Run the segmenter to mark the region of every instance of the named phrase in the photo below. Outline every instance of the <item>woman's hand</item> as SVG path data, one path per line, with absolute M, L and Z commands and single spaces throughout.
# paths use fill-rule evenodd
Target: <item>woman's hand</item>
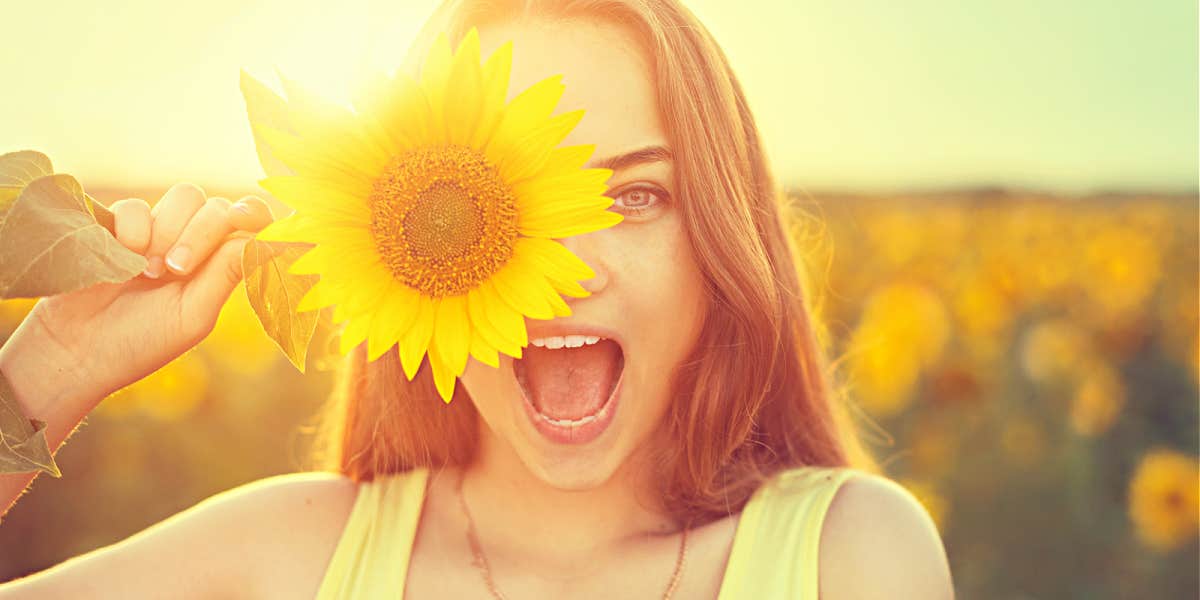
M 212 331 L 221 308 L 242 276 L 241 250 L 252 234 L 274 220 L 268 205 L 260 199 L 249 195 L 235 204 L 218 197 L 207 198 L 201 187 L 183 182 L 171 187 L 153 209 L 142 199 L 119 200 L 112 205 L 117 239 L 126 247 L 147 257 L 149 264 L 145 273 L 125 282 L 99 284 L 73 292 L 40 299 L 25 320 L 36 320 L 40 341 L 50 347 L 37 349 L 41 356 L 59 357 L 71 365 L 45 365 L 49 371 L 69 372 L 99 399 L 152 373 L 204 339 Z

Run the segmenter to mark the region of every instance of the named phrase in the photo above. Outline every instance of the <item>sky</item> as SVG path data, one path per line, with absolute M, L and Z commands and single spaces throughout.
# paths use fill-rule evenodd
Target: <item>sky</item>
M 1196 192 L 1199 160 L 1197 5 L 1194 1 L 1006 0 L 1002 2 L 946 2 L 942 0 L 684 0 L 721 43 L 745 89 L 780 183 L 812 190 L 880 192 L 1009 185 L 1071 194 L 1114 190 Z M 205 2 L 0 0 L 0 21 L 5 22 L 5 49 L 0 55 L 0 153 L 30 148 L 49 154 L 58 171 L 72 174 L 87 186 L 166 186 L 179 180 L 223 188 L 254 189 L 262 177 L 237 80 L 242 69 L 278 90 L 275 68 L 337 101 L 346 100 L 356 64 L 393 70 L 435 3 L 428 0 L 209 0 Z

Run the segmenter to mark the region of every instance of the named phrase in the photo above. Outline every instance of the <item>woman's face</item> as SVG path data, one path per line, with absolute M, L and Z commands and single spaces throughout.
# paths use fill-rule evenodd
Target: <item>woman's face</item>
M 526 319 L 530 340 L 596 327 L 610 331 L 619 342 L 624 365 L 621 373 L 618 361 L 602 359 L 605 342 L 578 350 L 526 347 L 521 360 L 525 381 L 530 383 L 534 413 L 526 407 L 526 396 L 514 370 L 516 360 L 501 353 L 498 370 L 470 358 L 461 380 L 487 427 L 481 427 L 484 451 L 502 454 L 485 458 L 515 464 L 515 458 L 539 479 L 562 489 L 581 489 L 600 485 L 649 442 L 662 441 L 654 434 L 667 410 L 673 372 L 695 344 L 703 317 L 702 280 L 683 228 L 666 137 L 656 99 L 650 64 L 631 35 L 619 26 L 600 22 L 535 20 L 492 24 L 480 28 L 481 47 L 485 57 L 505 42 L 514 41 L 510 96 L 547 77 L 562 73 L 565 92 L 554 114 L 584 108 L 586 114 L 562 145 L 594 144 L 596 149 L 586 167 L 606 166 L 606 160 L 625 156 L 607 183 L 614 211 L 624 215 L 624 221 L 608 229 L 558 240 L 593 269 L 597 276 L 580 284 L 592 294 L 585 298 L 564 297 L 573 314 L 551 320 Z M 538 423 L 538 412 L 561 417 L 560 424 Z M 565 421 L 586 421 L 588 425 L 572 426 Z M 618 388 L 610 400 L 610 383 Z

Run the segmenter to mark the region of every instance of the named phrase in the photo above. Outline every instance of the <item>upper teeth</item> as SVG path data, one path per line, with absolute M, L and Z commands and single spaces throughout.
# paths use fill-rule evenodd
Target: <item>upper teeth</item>
M 565 347 L 572 348 L 595 344 L 602 338 L 600 336 L 568 335 L 566 336 L 556 336 L 537 338 L 530 340 L 531 345 L 553 349 L 557 349 Z

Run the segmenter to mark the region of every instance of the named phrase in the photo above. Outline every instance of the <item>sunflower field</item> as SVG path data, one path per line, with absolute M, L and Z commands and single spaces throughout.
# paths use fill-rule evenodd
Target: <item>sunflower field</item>
M 884 472 L 910 490 L 930 511 L 946 544 L 958 597 L 1016 599 L 1195 598 L 1200 596 L 1200 468 L 1196 459 L 1200 445 L 1200 245 L 1196 196 L 1115 194 L 1076 197 L 987 189 L 919 194 L 861 195 L 793 191 L 788 195 L 793 229 L 807 274 L 807 286 L 843 395 Z M 63 478 L 39 477 L 0 526 L 0 581 L 33 572 L 131 535 L 217 492 L 269 475 L 311 468 L 309 453 L 316 416 L 332 385 L 339 338 L 323 323 L 315 340 L 307 374 L 299 374 L 262 330 L 243 292 L 236 289 L 212 334 L 195 349 L 104 401 L 56 455 Z M 0 340 L 7 338 L 33 304 L 31 299 L 0 302 Z M 106 204 L 123 197 L 158 198 L 154 190 L 91 190 Z

